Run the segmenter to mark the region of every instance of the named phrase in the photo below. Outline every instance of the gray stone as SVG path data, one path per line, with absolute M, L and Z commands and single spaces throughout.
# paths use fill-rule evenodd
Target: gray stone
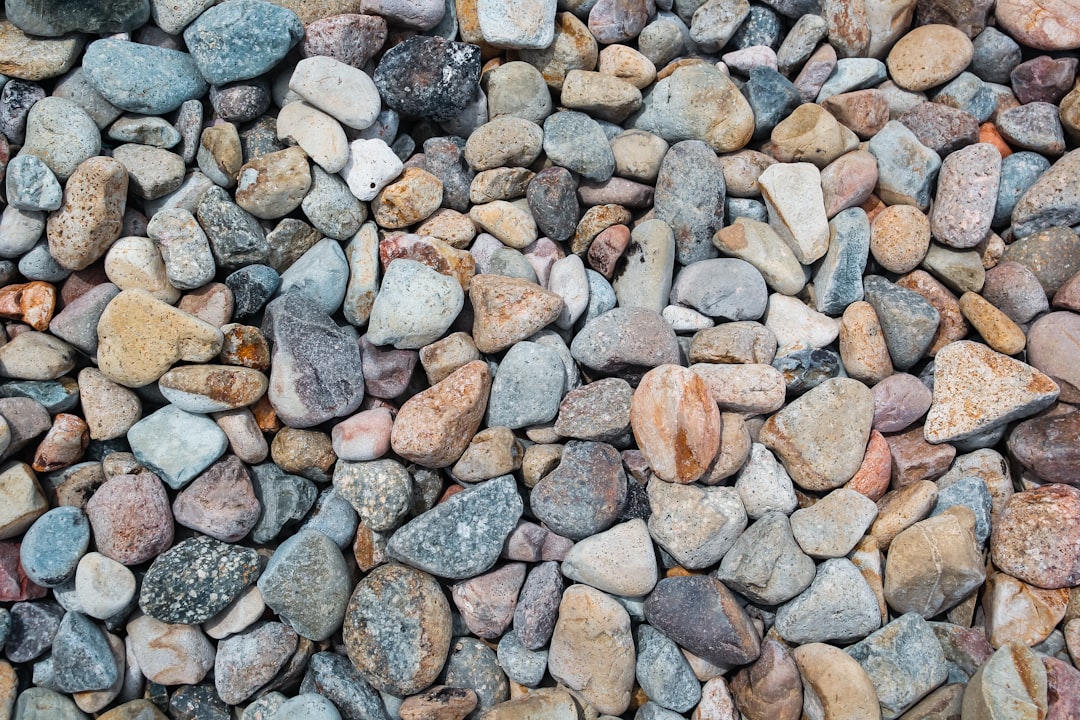
M 337 240 L 347 240 L 358 231 L 367 216 L 365 206 L 353 196 L 344 180 L 336 174 L 330 174 L 317 165 L 312 165 L 312 186 L 300 204 L 305 216 L 315 228 L 328 237 Z
M 828 559 L 818 567 L 814 580 L 807 589 L 777 610 L 774 628 L 787 642 L 800 644 L 833 641 L 845 642 L 864 638 L 880 626 L 881 616 L 877 598 L 857 567 L 847 558 Z
M 347 261 L 339 243 L 332 238 L 325 238 L 314 245 L 281 274 L 280 294 L 298 293 L 313 301 L 325 314 L 332 315 L 340 308 L 345 295 L 349 275 Z
M 342 553 L 330 538 L 317 531 L 301 530 L 277 547 L 258 581 L 258 587 L 265 603 L 301 636 L 317 642 L 325 640 L 341 627 L 352 586 L 349 570 Z
M 929 207 L 933 187 L 942 162 L 937 153 L 921 144 L 913 132 L 897 120 L 892 120 L 869 141 L 868 149 L 878 161 L 878 193 L 882 200 L 889 204 L 911 204 L 926 212 Z
M 347 657 L 331 652 L 320 652 L 313 655 L 308 663 L 308 667 L 299 689 L 300 694 L 317 693 L 332 701 L 339 710 L 345 720 L 389 720 L 389 715 L 378 692 L 358 673 Z
M 881 706 L 882 717 L 891 720 L 898 717 L 919 700 L 946 680 L 948 673 L 945 654 L 931 626 L 918 613 L 906 613 L 859 642 L 845 649 L 866 672 L 874 686 Z
M 532 651 L 539 651 L 546 646 L 551 638 L 557 618 L 564 585 L 558 562 L 546 561 L 535 566 L 528 574 L 520 592 L 514 615 L 513 630 L 525 648 Z
M 487 424 L 492 427 L 503 426 L 515 429 L 548 422 L 555 418 L 565 390 L 565 374 L 563 362 L 556 351 L 538 343 L 522 341 L 515 344 L 507 352 L 494 375 L 487 411 Z
M 148 0 L 81 0 L 59 4 L 35 2 L 31 0 L 11 0 L 5 3 L 5 12 L 7 19 L 28 34 L 50 37 L 57 37 L 73 31 L 95 34 L 106 34 L 130 32 L 145 24 L 150 19 L 150 6 Z
M 611 177 L 615 168 L 615 159 L 606 136 L 597 121 L 583 113 L 575 111 L 562 111 L 549 116 L 543 123 L 544 135 L 543 148 L 550 161 L 594 181 L 605 181 Z
M 200 72 L 192 55 L 175 50 L 118 39 L 101 39 L 89 44 L 83 58 L 83 70 L 90 85 L 111 105 L 122 110 L 151 115 L 158 115 L 173 111 L 186 101 L 199 98 L 206 93 L 208 86 Z
M 450 653 L 442 673 L 441 682 L 450 688 L 465 688 L 473 690 L 476 694 L 477 700 L 476 712 L 478 716 L 496 704 L 509 699 L 509 684 L 506 676 L 497 661 L 496 653 L 481 641 L 471 637 L 458 637 L 451 646 Z
M 1016 237 L 1022 238 L 1041 230 L 1057 226 L 1070 226 L 1080 223 L 1080 188 L 1073 180 L 1080 169 L 1080 152 L 1074 150 L 1067 153 L 1050 167 L 1021 197 L 1012 214 L 1013 232 Z
M 620 307 L 639 307 L 661 313 L 668 303 L 676 255 L 676 244 L 674 235 L 668 223 L 659 219 L 651 219 L 643 222 L 634 227 L 631 233 L 630 241 L 616 265 L 613 280 L 613 287 Z
M 558 534 L 573 540 L 579 540 L 605 530 L 615 524 L 622 512 L 627 499 L 627 481 L 618 451 L 610 445 L 595 442 L 570 441 L 564 447 L 560 464 L 536 484 L 529 497 L 532 513 Z
M 263 0 L 236 0 L 209 8 L 187 27 L 183 34 L 185 42 L 200 72 L 210 84 L 217 86 L 262 75 L 283 59 L 290 49 L 297 44 L 303 35 L 303 26 L 296 14 L 287 8 L 277 6 Z
M 387 552 L 391 557 L 437 576 L 452 579 L 462 579 L 476 576 L 492 567 L 500 554 L 503 544 L 524 509 L 513 476 L 507 475 L 487 481 L 457 494 L 417 517 L 397 530 L 387 543 Z
M 249 698 L 264 685 L 270 682 L 295 651 L 297 646 L 297 634 L 286 625 L 276 622 L 258 622 L 246 630 L 219 641 L 214 665 L 214 683 L 218 696 L 225 702 L 231 705 L 240 704 Z
M 855 206 L 842 211 L 829 222 L 830 232 L 829 249 L 814 275 L 814 300 L 817 311 L 834 316 L 841 315 L 848 305 L 863 298 L 862 274 L 865 268 L 870 246 L 870 223 L 864 210 Z
M 318 491 L 313 482 L 300 476 L 287 474 L 274 463 L 264 463 L 250 467 L 254 492 L 262 508 L 262 513 L 251 534 L 251 539 L 257 543 L 267 543 L 278 536 L 286 524 L 299 521 L 307 515 L 316 499 Z
M 263 232 L 257 220 L 231 200 L 228 191 L 221 187 L 215 186 L 205 191 L 197 206 L 196 216 L 208 238 L 215 260 L 223 269 L 234 270 L 250 264 L 263 262 L 267 259 L 269 248 Z
M 536 687 L 542 681 L 547 669 L 547 650 L 532 650 L 526 647 L 519 638 L 516 632 L 510 630 L 503 634 L 498 643 L 497 650 L 497 659 L 500 666 L 509 678 L 515 682 L 528 687 Z
M 213 280 L 216 268 L 208 240 L 202 229 L 188 210 L 179 208 L 161 210 L 152 216 L 147 226 L 147 235 L 155 241 L 161 252 L 169 282 L 178 289 L 196 289 Z
M 377 532 L 384 532 L 392 530 L 399 525 L 409 512 L 413 498 L 412 487 L 412 478 L 406 467 L 396 460 L 390 458 L 365 462 L 348 462 L 340 459 L 336 464 L 333 479 L 334 487 L 349 503 L 366 526 Z
M 43 160 L 60 181 L 65 181 L 83 161 L 100 153 L 101 147 L 100 131 L 92 118 L 81 107 L 71 100 L 56 96 L 45 98 L 35 103 L 27 117 L 26 138 L 20 153 L 34 155 Z
M 911 290 L 895 285 L 883 277 L 875 275 L 869 275 L 864 278 L 863 283 L 866 301 L 872 305 L 878 317 L 893 365 L 900 370 L 911 368 L 924 356 L 932 343 L 940 320 L 938 311 L 922 296 Z
M 99 128 L 103 129 L 120 116 L 122 111 L 111 104 L 94 88 L 87 78 L 82 66 L 77 66 L 59 79 L 53 90 L 53 95 L 71 100 L 81 107 L 89 115 Z
M 23 536 L 19 551 L 22 570 L 29 580 L 44 587 L 53 587 L 62 583 L 73 575 L 80 559 L 86 552 L 90 539 L 90 526 L 86 515 L 79 507 L 63 506 L 48 511 L 36 519 Z
M 964 506 L 972 510 L 975 518 L 975 539 L 981 545 L 988 539 L 991 529 L 992 498 L 985 480 L 977 476 L 964 476 L 948 482 L 940 482 L 937 502 L 930 516 L 939 515 L 951 507 Z
M 64 616 L 53 639 L 52 652 L 53 681 L 59 690 L 71 693 L 104 690 L 116 683 L 119 670 L 105 635 L 88 617 L 76 612 L 69 612 Z
M 64 608 L 49 601 L 39 602 L 18 602 L 10 607 L 10 629 L 4 647 L 4 654 L 11 663 L 27 663 L 39 657 L 50 647 L 64 615 Z
M 742 533 L 724 556 L 715 573 L 716 577 L 731 588 L 755 602 L 767 605 L 778 605 L 789 600 L 805 590 L 815 578 L 815 562 L 796 544 L 787 515 L 779 512 L 770 512 L 761 517 Z
M 228 440 L 225 434 L 214 422 L 204 415 L 190 413 L 170 405 L 145 417 L 131 427 L 127 434 L 127 439 L 137 459 L 143 466 L 152 471 L 165 483 L 175 490 L 181 489 L 224 453 L 228 445 Z
M 439 273 L 427 265 L 414 260 L 399 258 L 390 263 L 373 303 L 366 336 L 375 345 L 393 344 L 397 349 L 418 349 L 435 341 L 447 331 L 464 306 L 464 290 L 455 278 Z
M 62 200 L 62 190 L 58 181 L 47 165 L 37 156 L 27 154 L 16 157 L 8 164 L 6 174 L 6 190 L 9 205 L 22 211 L 51 211 L 59 208 Z
M 157 556 L 143 579 L 139 599 L 140 609 L 146 614 L 165 623 L 194 625 L 204 622 L 222 610 L 255 581 L 260 569 L 259 557 L 254 550 L 222 542 L 206 536 L 198 536 L 192 539 L 181 542 Z
M 716 563 L 728 552 L 747 526 L 747 516 L 738 493 L 733 487 L 712 487 L 690 484 L 685 485 L 666 482 L 653 476 L 647 487 L 651 514 L 648 520 L 649 530 L 655 542 L 674 557 L 679 564 L 690 569 L 701 569 Z
M 1002 160 L 1000 180 L 992 223 L 995 228 L 1008 224 L 1016 205 L 1024 194 L 1050 167 L 1051 162 L 1041 155 L 1027 150 L 1013 153 Z
M 352 333 L 340 327 L 313 302 L 294 292 L 273 300 L 266 308 L 262 330 L 273 345 L 270 388 L 267 396 L 281 420 L 292 427 L 309 427 L 333 418 L 347 416 L 358 408 L 363 398 L 364 386 L 358 343 Z
M 18 699 L 15 704 L 13 719 L 18 720 L 87 720 L 88 716 L 79 710 L 77 706 L 70 698 L 55 691 L 42 687 L 30 687 L 19 694 Z
M 722 166 L 713 149 L 700 140 L 684 140 L 673 144 L 664 157 L 656 182 L 654 209 L 656 217 L 668 223 L 674 233 L 677 261 L 684 265 L 715 257 L 717 252 L 711 241 L 713 235 L 723 225 L 724 211 L 725 183 Z
M 175 127 L 163 118 L 154 116 L 124 115 L 115 121 L 108 128 L 107 135 L 110 139 L 120 143 L 138 143 L 166 149 L 176 146 L 181 140 L 181 134 Z
M 574 233 L 577 224 L 579 207 L 577 196 L 577 183 L 572 174 L 565 168 L 557 167 L 544 168 L 532 178 L 526 191 L 528 205 L 540 231 L 550 239 L 561 242 L 569 239 Z
M 641 308 L 615 308 L 587 321 L 569 346 L 574 359 L 586 367 L 606 375 L 619 375 L 633 382 L 650 369 L 665 364 L 678 364 L 680 355 L 675 333 L 659 312 Z
M 710 317 L 734 321 L 757 320 L 764 315 L 768 299 L 768 290 L 764 279 L 758 269 L 746 261 L 735 258 L 716 258 L 707 260 L 701 260 L 685 266 L 675 279 L 669 298 L 671 303 L 688 306 Z
M 331 538 L 342 551 L 351 546 L 354 541 L 359 521 L 357 514 L 351 504 L 336 488 L 331 487 L 322 491 L 316 501 L 309 515 L 301 525 L 301 529 L 319 531 Z
M 676 644 L 662 633 L 647 624 L 642 624 L 637 629 L 635 636 L 637 656 L 636 661 L 636 678 L 642 690 L 652 702 L 675 712 L 686 713 L 696 706 L 701 698 L 701 687 L 688 662 Z

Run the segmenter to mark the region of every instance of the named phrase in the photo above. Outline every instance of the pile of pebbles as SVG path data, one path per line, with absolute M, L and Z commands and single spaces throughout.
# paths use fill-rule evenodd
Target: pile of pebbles
M 0 28 L 0 165 L 5 173 L 0 235 L 0 719 L 487 720 L 987 719 L 1080 717 L 1080 411 L 1080 86 L 1076 86 L 1080 9 L 1073 1 L 859 0 L 68 0 L 7 0 Z

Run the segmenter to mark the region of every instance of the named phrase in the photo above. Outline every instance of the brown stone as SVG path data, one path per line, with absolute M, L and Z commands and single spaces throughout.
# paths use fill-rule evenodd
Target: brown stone
M 587 257 L 589 266 L 604 276 L 608 281 L 612 279 L 617 264 L 629 244 L 631 236 L 630 228 L 625 225 L 619 224 L 607 227 L 594 238 L 589 246 Z
M 324 482 L 330 478 L 337 457 L 333 450 L 332 438 L 326 433 L 316 430 L 308 430 L 285 427 L 274 436 L 270 449 L 272 459 L 284 472 L 299 475 Z
M 932 481 L 919 481 L 887 493 L 878 500 L 878 515 L 868 533 L 877 539 L 880 548 L 887 549 L 894 538 L 901 532 L 929 515 L 937 502 L 938 488 Z
M 862 463 L 859 469 L 852 478 L 844 487 L 854 490 L 875 501 L 879 500 L 889 488 L 891 476 L 891 456 L 888 442 L 882 434 L 875 429 L 871 431 Z
M 96 156 L 81 163 L 67 180 L 64 193 L 64 204 L 49 216 L 46 228 L 50 254 L 63 267 L 74 270 L 82 270 L 103 256 L 113 242 L 120 237 L 127 197 L 128 175 L 122 164 L 111 158 Z
M 958 720 L 961 716 L 961 706 L 965 685 L 960 683 L 954 683 L 937 688 L 901 716 L 901 720 Z
M 1080 717 L 1080 672 L 1076 668 L 1057 658 L 1043 655 L 1041 659 L 1047 674 L 1047 691 L 1048 707 L 1046 720 L 1068 720 L 1072 718 Z
M 1054 589 L 1080 585 L 1080 489 L 1060 484 L 1051 484 L 1015 494 L 1005 505 L 992 529 L 990 547 L 994 564 L 1010 575 L 1041 588 Z
M 21 321 L 40 331 L 47 331 L 56 306 L 56 288 L 52 284 L 41 281 L 34 281 L 28 283 L 9 285 L 0 289 L 0 316 Z
M 898 489 L 922 480 L 935 480 L 948 470 L 956 454 L 956 449 L 948 443 L 933 445 L 925 440 L 922 427 L 918 426 L 905 432 L 895 435 L 887 436 L 892 464 L 892 486 Z
M 877 694 L 870 678 L 857 661 L 839 648 L 821 643 L 809 643 L 794 649 L 793 655 L 802 676 L 804 707 L 820 707 L 821 717 L 831 720 L 880 720 L 881 714 Z
M 696 332 L 691 341 L 689 359 L 691 363 L 754 363 L 771 364 L 777 349 L 777 340 L 774 334 L 762 324 L 752 321 L 738 321 L 726 323 Z
M 458 460 L 465 450 L 483 419 L 491 386 L 491 373 L 487 363 L 478 360 L 469 362 L 433 386 L 412 397 L 401 406 L 391 434 L 391 446 L 396 453 L 408 461 L 434 468 L 448 467 Z
M 844 367 L 850 377 L 871 384 L 881 381 L 893 374 L 893 366 L 878 317 L 872 305 L 864 301 L 857 301 L 850 304 L 843 312 L 839 330 L 839 350 Z
M 1080 445 L 1076 442 L 1080 434 L 1080 412 L 1073 412 L 1064 415 L 1037 417 L 1018 424 L 1009 435 L 1008 446 L 1010 453 L 1026 468 L 1042 481 L 1080 485 Z
M 620 204 L 604 204 L 588 208 L 578 223 L 570 245 L 571 252 L 580 255 L 587 253 L 596 237 L 607 228 L 617 225 L 628 225 L 632 217 L 630 210 Z
M 1080 403 L 1080 363 L 1076 362 L 1080 355 L 1080 314 L 1066 311 L 1058 311 L 1045 315 L 1034 322 L 1028 332 L 1028 362 L 1051 378 L 1060 388 L 1060 401 L 1070 403 Z
M 475 277 L 470 287 L 469 296 L 474 312 L 473 339 L 477 349 L 483 353 L 501 352 L 511 345 L 532 335 L 557 319 L 564 306 L 562 297 L 527 280 L 497 275 L 483 274 Z
M 889 53 L 886 61 L 891 79 L 899 86 L 910 91 L 922 91 L 944 83 L 953 78 L 966 68 L 972 58 L 973 48 L 971 41 L 963 32 L 947 25 L 933 24 L 917 27 L 909 32 L 897 42 Z
M 393 229 L 401 228 L 423 221 L 439 208 L 443 195 L 442 182 L 435 176 L 419 168 L 411 167 L 406 169 L 399 179 L 383 188 L 371 203 L 372 217 L 380 227 Z
M 225 542 L 237 542 L 249 533 L 258 521 L 261 513 L 261 507 L 254 490 L 247 468 L 235 455 L 227 455 L 212 465 L 178 494 L 172 506 L 173 514 L 177 523 Z
M 867 89 L 843 93 L 831 96 L 822 101 L 821 105 L 833 115 L 842 124 L 852 131 L 862 140 L 868 139 L 881 130 L 890 119 L 888 101 L 883 93 L 876 89 Z
M 740 670 L 730 680 L 730 690 L 738 710 L 749 720 L 799 720 L 803 703 L 801 678 L 798 667 L 790 651 L 781 643 L 775 640 L 767 639 L 761 643 L 761 653 L 754 663 Z
M 1000 572 L 990 572 L 987 576 L 982 601 L 987 637 L 991 645 L 997 648 L 1014 641 L 1029 646 L 1033 646 L 1044 641 L 1064 617 L 1069 599 L 1069 588 L 1050 590 L 1041 589 Z
M 221 352 L 217 359 L 223 364 L 250 368 L 261 371 L 267 371 L 270 367 L 270 357 L 269 344 L 261 330 L 257 327 L 233 323 L 220 326 L 224 339 Z
M 1006 355 L 1015 355 L 1023 350 L 1027 341 L 1022 329 L 1003 312 L 976 293 L 969 291 L 963 294 L 959 300 L 960 309 L 964 316 L 992 349 Z
M 69 466 L 77 462 L 82 458 L 90 439 L 88 426 L 82 418 L 68 413 L 59 413 L 54 417 L 52 426 L 37 448 L 32 466 L 36 472 L 49 472 Z
M 398 710 L 401 720 L 462 720 L 475 709 L 478 699 L 475 692 L 468 688 L 451 687 L 439 685 L 405 699 Z

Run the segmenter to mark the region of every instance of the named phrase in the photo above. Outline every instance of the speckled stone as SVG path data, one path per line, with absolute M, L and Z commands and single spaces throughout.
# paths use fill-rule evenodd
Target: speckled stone
M 267 606 L 274 611 L 301 636 L 317 642 L 326 639 L 341 627 L 349 598 L 350 576 L 345 560 L 337 546 L 327 535 L 313 530 L 301 530 L 277 547 L 258 580 L 258 587 Z
M 143 579 L 139 603 L 143 613 L 167 623 L 199 624 L 213 616 L 236 598 L 243 589 L 255 581 L 259 571 L 259 559 L 253 550 L 226 544 L 208 537 L 199 537 L 179 543 L 157 557 Z

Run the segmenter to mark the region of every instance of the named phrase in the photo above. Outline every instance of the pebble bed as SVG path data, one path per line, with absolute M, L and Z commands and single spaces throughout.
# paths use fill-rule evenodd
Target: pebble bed
M 7 0 L 0 28 L 0 317 L 0 720 L 463 720 L 800 720 L 1068 720 L 1080 709 L 1080 373 L 1080 84 L 1080 5 L 1068 0 L 278 0 Z

